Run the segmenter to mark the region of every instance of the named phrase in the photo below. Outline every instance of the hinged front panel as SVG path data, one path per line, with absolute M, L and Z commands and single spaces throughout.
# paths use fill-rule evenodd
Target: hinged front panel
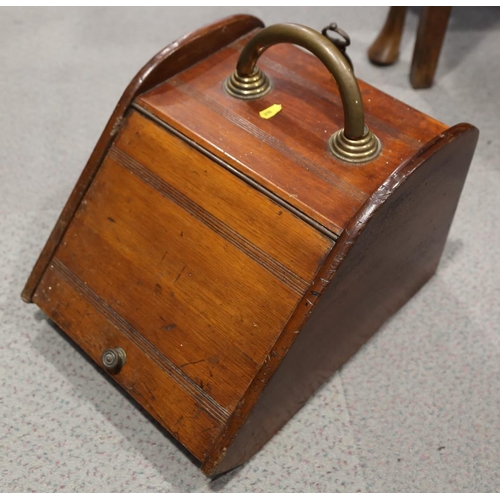
M 34 301 L 99 363 L 104 349 L 122 347 L 127 353 L 127 360 L 115 379 L 175 435 L 190 435 L 181 440 L 196 457 L 202 458 L 246 391 L 310 284 L 334 243 L 315 229 L 187 144 L 136 112 L 132 112 L 108 154 L 69 227 L 34 297 Z

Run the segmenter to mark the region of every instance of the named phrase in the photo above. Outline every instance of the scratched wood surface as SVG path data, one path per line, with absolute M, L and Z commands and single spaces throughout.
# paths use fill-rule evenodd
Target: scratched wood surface
M 248 388 L 333 244 L 331 240 L 156 124 L 136 112 L 132 112 L 70 224 L 34 299 L 61 327 L 97 361 L 106 348 L 133 346 L 133 356 L 127 355 L 127 363 L 116 379 L 141 402 L 146 401 L 174 435 L 191 434 L 185 445 L 199 457 L 203 457 L 215 431 L 207 432 L 200 426 L 192 436 L 193 416 L 181 419 L 176 399 L 169 396 L 148 398 L 148 394 L 129 388 L 128 373 L 134 372 L 134 377 L 147 381 L 151 370 L 167 367 L 161 378 L 165 384 L 180 383 L 180 388 L 195 391 L 197 407 L 213 418 L 218 426 L 224 424 Z M 93 323 L 95 314 L 101 323 L 109 322 L 105 330 Z M 54 286 L 57 276 L 64 281 L 62 286 Z M 207 425 L 205 414 L 199 425 Z
M 160 83 L 208 56 L 226 45 L 258 27 L 263 27 L 263 22 L 253 16 L 243 15 L 234 15 L 194 31 L 168 45 L 147 62 L 132 80 L 122 95 L 101 136 L 90 156 L 86 165 L 47 241 L 22 292 L 22 297 L 25 302 L 31 302 L 32 296 L 41 279 L 71 220 L 98 170 L 106 152 L 119 130 L 123 119 L 135 97 L 141 93 L 151 89 Z

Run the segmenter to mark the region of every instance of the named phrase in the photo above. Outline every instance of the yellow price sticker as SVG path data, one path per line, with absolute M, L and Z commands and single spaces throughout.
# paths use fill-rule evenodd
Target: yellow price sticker
M 259 112 L 260 117 L 264 119 L 270 119 L 282 110 L 282 105 L 280 104 L 274 104 L 269 107 Z

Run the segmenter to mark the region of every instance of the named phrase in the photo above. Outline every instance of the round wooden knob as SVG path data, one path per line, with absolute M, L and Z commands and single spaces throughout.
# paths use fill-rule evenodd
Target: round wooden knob
M 117 373 L 125 363 L 126 357 L 125 351 L 122 348 L 118 347 L 105 350 L 102 355 L 101 359 L 104 366 L 108 372 L 113 373 Z

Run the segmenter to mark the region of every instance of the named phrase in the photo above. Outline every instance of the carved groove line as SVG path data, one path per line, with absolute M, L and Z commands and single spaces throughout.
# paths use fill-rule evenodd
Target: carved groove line
M 253 124 L 216 101 L 195 89 L 188 84 L 182 81 L 180 77 L 175 77 L 167 81 L 169 85 L 186 94 L 203 104 L 216 113 L 222 116 L 283 155 L 290 158 L 306 170 L 313 172 L 316 176 L 345 193 L 355 200 L 361 202 L 366 201 L 367 197 L 366 193 L 356 188 L 332 172 L 325 169 L 320 165 L 297 152 L 269 134 L 263 131 Z
M 267 254 L 251 242 L 247 240 L 223 222 L 218 219 L 179 191 L 122 151 L 113 146 L 109 153 L 109 157 L 116 161 L 165 197 L 174 202 L 234 246 L 244 253 L 297 294 L 301 295 L 308 289 L 308 282 Z
M 200 407 L 213 418 L 221 424 L 224 424 L 230 416 L 228 411 L 207 394 L 190 379 L 174 364 L 162 354 L 146 339 L 100 297 L 92 290 L 58 259 L 54 258 L 51 264 L 52 269 L 73 288 L 78 292 L 99 312 L 112 324 L 140 349 L 148 354 L 153 361 L 158 365 L 187 393 L 196 400 Z
M 193 148 L 256 190 L 264 195 L 278 205 L 284 208 L 289 212 L 305 222 L 312 227 L 326 236 L 334 242 L 337 241 L 343 229 L 336 225 L 331 223 L 335 229 L 336 233 L 329 229 L 310 217 L 293 205 L 286 201 L 275 193 L 262 185 L 215 154 L 206 149 L 195 141 L 185 135 L 168 123 L 158 117 L 137 103 L 133 103 L 131 107 L 137 111 L 143 116 L 160 126 L 174 136 L 180 139 Z

